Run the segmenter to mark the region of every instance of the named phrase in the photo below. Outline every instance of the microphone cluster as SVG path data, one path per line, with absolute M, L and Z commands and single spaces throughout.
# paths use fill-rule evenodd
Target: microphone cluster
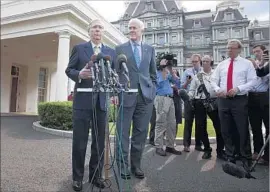
M 120 92 L 120 90 L 123 86 L 119 83 L 119 77 L 115 70 L 114 71 L 111 67 L 111 58 L 109 55 L 105 55 L 102 53 L 97 54 L 99 55 L 93 55 L 88 63 L 88 67 L 91 71 L 91 77 L 93 81 L 93 90 L 97 91 L 110 91 L 114 90 L 118 92 Z M 128 72 L 128 69 L 126 65 L 127 60 L 125 55 L 122 54 L 117 57 L 117 61 L 123 70 L 123 73 L 129 82 Z

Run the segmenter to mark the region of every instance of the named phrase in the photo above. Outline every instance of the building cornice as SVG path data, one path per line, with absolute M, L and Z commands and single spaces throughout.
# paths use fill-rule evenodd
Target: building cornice
M 76 20 L 77 20 L 87 26 L 91 21 L 93 18 L 92 19 L 85 14 L 72 4 L 64 4 L 66 5 L 62 5 L 43 9 L 24 13 L 5 17 L 1 18 L 1 25 L 4 25 L 19 22 L 24 21 L 41 18 L 49 16 L 63 14 L 63 13 L 72 14 Z M 126 41 L 126 38 L 116 27 L 112 26 L 110 27 L 114 30 L 115 30 L 116 34 L 113 35 L 106 31 L 105 32 L 105 36 L 106 36 L 111 40 L 117 44 L 120 44 Z M 119 35 L 119 36 L 123 36 L 123 38 L 122 42 L 115 37 Z M 83 4 L 85 3 L 81 2 L 81 4 L 87 8 L 89 7 Z M 111 25 L 108 21 L 104 22 L 109 25 Z

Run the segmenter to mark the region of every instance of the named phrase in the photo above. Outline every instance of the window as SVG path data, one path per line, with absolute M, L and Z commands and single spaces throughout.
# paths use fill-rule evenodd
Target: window
M 175 26 L 177 25 L 177 19 L 172 19 L 171 22 L 172 25 Z
M 128 25 L 125 25 L 124 28 L 124 32 L 128 32 Z
M 210 37 L 206 37 L 206 43 L 207 45 L 211 43 L 211 41 Z
M 147 28 L 151 28 L 152 27 L 152 23 L 151 22 L 147 22 Z
M 177 35 L 176 34 L 172 34 L 171 39 L 172 43 L 174 43 L 178 42 L 177 37 Z
M 241 37 L 241 35 L 240 37 L 241 33 L 240 29 L 238 29 L 234 31 L 234 37 L 237 38 Z
M 146 35 L 145 40 L 146 38 L 146 42 L 149 44 L 152 44 L 153 43 L 152 40 L 152 35 Z
M 254 39 L 257 40 L 261 40 L 262 39 L 261 34 L 261 32 L 255 32 Z
M 219 39 L 225 39 L 225 31 L 219 31 Z
M 199 37 L 195 37 L 194 45 L 195 44 L 196 45 L 200 45 L 201 43 L 201 38 Z
M 201 24 L 200 20 L 194 20 L 194 27 L 200 27 L 201 25 Z
M 38 102 L 42 102 L 46 101 L 47 89 L 47 81 L 48 77 L 47 70 L 46 68 L 40 68 L 39 75 L 38 91 Z
M 186 44 L 186 45 L 190 45 L 190 38 L 188 38 L 185 40 Z
M 163 27 L 164 25 L 164 21 L 163 20 L 159 20 L 159 27 Z
M 225 19 L 228 20 L 233 20 L 233 13 L 226 13 Z
M 162 45 L 165 43 L 165 37 L 163 36 L 159 36 L 159 42 L 158 43 Z
M 20 67 L 12 66 L 11 71 L 11 75 L 14 76 L 19 76 L 19 68 Z

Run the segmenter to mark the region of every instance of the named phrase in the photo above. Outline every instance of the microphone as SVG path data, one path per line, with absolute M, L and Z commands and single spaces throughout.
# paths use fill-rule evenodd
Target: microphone
M 94 67 L 93 69 L 94 65 L 93 61 L 90 60 L 88 64 L 89 69 L 90 67 L 91 73 L 91 77 L 93 80 L 94 83 L 95 76 L 94 71 Z
M 121 70 L 123 67 L 123 72 L 121 73 L 129 74 L 129 72 L 126 64 L 127 60 L 126 56 L 123 54 L 121 54 L 117 56 L 117 63 L 121 64 L 120 65 Z
M 101 76 L 103 84 L 105 84 L 106 80 L 106 76 L 104 63 L 104 59 L 105 55 L 104 54 L 100 52 L 97 56 L 97 60 L 99 63 L 99 65 L 101 69 Z
M 107 67 L 109 75 L 113 74 L 112 73 L 111 64 L 110 63 L 111 57 L 108 55 L 104 57 L 104 58 L 106 62 Z

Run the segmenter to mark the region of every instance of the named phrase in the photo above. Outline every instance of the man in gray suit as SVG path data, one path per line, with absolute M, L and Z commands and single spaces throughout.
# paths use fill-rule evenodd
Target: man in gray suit
M 155 52 L 153 47 L 142 42 L 142 34 L 144 30 L 144 23 L 138 19 L 131 19 L 129 23 L 130 41 L 116 47 L 116 55 L 124 54 L 127 59 L 126 65 L 129 72 L 130 86 L 131 89 L 138 89 L 137 93 L 126 92 L 119 95 L 120 112 L 117 121 L 117 125 L 116 125 L 118 134 L 116 148 L 116 158 L 120 174 L 123 179 L 130 179 L 130 173 L 128 168 L 129 140 L 131 121 L 133 122 L 132 128 L 131 147 L 130 151 L 131 171 L 137 178 L 144 179 L 144 173 L 141 168 L 141 160 L 148 132 L 149 124 L 152 112 L 153 103 L 156 93 L 156 80 L 157 76 L 155 58 Z M 115 62 L 115 69 L 119 72 L 120 80 L 122 74 L 120 72 L 123 67 L 122 63 Z

